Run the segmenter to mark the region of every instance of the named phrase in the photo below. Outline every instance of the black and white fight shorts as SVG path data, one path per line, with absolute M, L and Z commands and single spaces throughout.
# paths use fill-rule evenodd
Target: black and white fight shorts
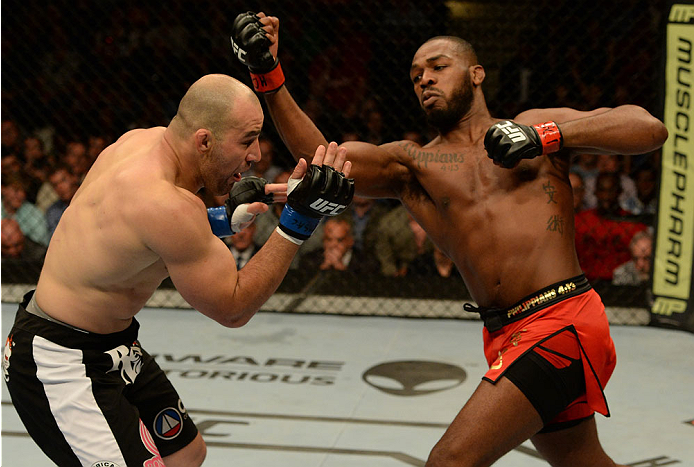
M 98 334 L 80 330 L 54 320 L 38 309 L 30 291 L 19 306 L 14 325 L 9 333 L 4 350 L 3 373 L 14 405 L 29 434 L 52 461 L 62 467 L 128 466 L 163 467 L 161 459 L 185 447 L 196 437 L 198 431 L 169 380 L 153 358 L 142 348 L 137 340 L 139 325 L 134 318 L 128 329 L 113 334 Z

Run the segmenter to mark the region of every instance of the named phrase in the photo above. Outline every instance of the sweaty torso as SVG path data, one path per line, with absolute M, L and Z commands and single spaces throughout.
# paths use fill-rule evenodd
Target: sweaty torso
M 572 194 L 568 178 L 568 158 L 543 156 L 523 161 L 512 170 L 495 166 L 487 155 L 481 137 L 473 145 L 433 142 L 423 147 L 408 141 L 393 143 L 390 150 L 395 151 L 409 170 L 400 192 L 400 199 L 438 246 L 454 261 L 475 301 L 481 306 L 505 307 L 513 304 L 527 295 L 552 283 L 581 274 L 574 247 Z
M 63 215 L 51 241 L 37 287 L 36 298 L 39 306 L 51 317 L 80 328 L 99 333 L 115 332 L 126 328 L 168 273 L 162 261 L 145 243 L 139 230 L 143 226 L 142 217 L 148 215 L 141 208 L 151 196 L 161 189 L 173 189 L 175 171 L 162 155 L 161 150 L 164 127 L 136 130 L 126 134 L 102 153 L 96 161 Z

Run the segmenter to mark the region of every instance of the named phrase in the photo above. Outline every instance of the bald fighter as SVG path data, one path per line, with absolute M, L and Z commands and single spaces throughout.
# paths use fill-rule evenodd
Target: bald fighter
M 424 146 L 408 140 L 376 145 L 359 142 L 343 143 L 349 152 L 357 195 L 399 199 L 436 244 L 457 266 L 484 322 L 483 336 L 489 371 L 430 454 L 427 467 L 487 466 L 529 438 L 552 466 L 615 466 L 598 441 L 594 412 L 609 414 L 602 390 L 615 366 L 615 354 L 602 302 L 583 275 L 575 252 L 572 195 L 568 174 L 571 156 L 578 153 L 639 154 L 659 149 L 668 135 L 665 126 L 642 108 L 631 105 L 583 112 L 567 108 L 529 110 L 508 121 L 491 117 L 482 89 L 485 73 L 471 45 L 456 36 L 430 38 L 415 53 L 409 71 L 413 89 L 429 123 L 438 130 L 438 136 Z M 244 13 L 235 19 L 232 30 L 235 56 L 249 66 L 255 90 L 263 93 L 275 126 L 295 158 L 310 157 L 314 147 L 326 141 L 319 129 L 297 105 L 286 87 L 277 54 L 279 19 L 262 14 Z
M 261 179 L 242 181 L 240 175 L 261 157 L 258 142 L 264 119 L 260 102 L 249 88 L 227 75 L 206 75 L 189 87 L 168 127 L 129 130 L 100 154 L 56 227 L 35 292 L 28 293 L 19 308 L 5 347 L 3 368 L 12 401 L 31 436 L 54 463 L 62 467 L 99 465 L 188 467 L 201 465 L 206 453 L 206 446 L 170 381 L 137 340 L 138 326 L 135 316 L 167 276 L 190 306 L 226 327 L 243 327 L 278 287 L 302 241 L 308 237 L 322 216 L 338 214 L 350 202 L 353 191 L 344 151 L 334 143 L 317 146 L 311 167 L 300 159 L 288 184 L 269 185 Z M 240 272 L 229 249 L 219 237 L 237 232 L 267 208 L 268 197 L 287 202 L 279 227 Z M 196 193 L 204 186 L 215 195 L 232 194 L 222 211 L 208 212 Z

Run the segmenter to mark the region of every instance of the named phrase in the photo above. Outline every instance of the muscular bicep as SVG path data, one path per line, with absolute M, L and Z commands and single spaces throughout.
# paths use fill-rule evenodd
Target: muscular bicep
M 227 246 L 211 232 L 204 205 L 196 200 L 186 198 L 171 201 L 153 216 L 147 227 L 146 244 L 152 250 L 163 260 L 173 283 L 183 299 L 195 309 L 215 320 L 220 321 L 232 302 L 238 273 L 231 253 Z
M 346 159 L 352 162 L 350 177 L 355 179 L 355 194 L 366 197 L 385 198 L 398 198 L 404 181 L 410 171 L 404 163 L 402 155 L 403 149 L 395 143 L 386 144 L 379 146 L 362 142 L 346 142 L 341 145 L 347 149 Z

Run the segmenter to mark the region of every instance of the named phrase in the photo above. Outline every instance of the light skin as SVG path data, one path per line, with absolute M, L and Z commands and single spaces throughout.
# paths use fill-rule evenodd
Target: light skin
M 193 84 L 182 100 L 178 113 L 169 126 L 133 130 L 123 135 L 99 155 L 60 221 L 51 241 L 35 294 L 38 305 L 51 317 L 76 327 L 98 333 L 112 333 L 126 329 L 164 279 L 169 276 L 182 297 L 195 309 L 226 327 L 241 327 L 277 289 L 299 247 L 275 232 L 241 271 L 237 271 L 234 259 L 227 245 L 212 233 L 204 203 L 195 194 L 204 186 L 216 195 L 224 195 L 260 155 L 258 140 L 264 118 L 260 102 L 249 88 L 227 75 L 207 75 Z M 191 444 L 164 459 L 166 467 L 199 466 L 205 455 L 205 446 L 200 434 Z M 327 143 L 314 151 L 313 163 L 329 165 L 348 175 L 351 163 L 345 161 L 346 150 Z M 265 191 L 279 201 L 286 201 L 286 184 L 268 184 Z M 293 171 L 292 178 L 303 178 L 308 164 L 302 158 Z M 258 214 L 269 209 L 264 203 L 251 203 L 249 213 Z
M 551 155 L 523 161 L 510 170 L 495 166 L 483 146 L 486 130 L 499 120 L 489 114 L 481 87 L 486 73 L 473 55 L 460 50 L 451 39 L 434 39 L 422 45 L 413 58 L 410 73 L 414 93 L 427 117 L 440 123 L 438 136 L 423 147 L 409 140 L 376 145 L 360 142 L 344 142 L 354 166 L 352 172 L 358 196 L 398 198 L 439 248 L 454 261 L 475 301 L 482 306 L 508 307 L 533 292 L 555 282 L 581 274 L 575 251 L 573 229 L 573 199 L 568 174 L 571 157 L 580 153 L 639 154 L 659 148 L 668 135 L 664 125 L 640 107 L 631 105 L 583 112 L 567 108 L 528 110 L 512 119 L 529 126 L 551 120 L 560 124 L 564 139 L 564 150 Z M 600 446 L 593 418 L 566 430 L 545 434 L 536 434 L 543 426 L 540 416 L 516 386 L 503 376 L 495 385 L 483 380 L 431 453 L 426 467 L 487 466 L 530 437 L 540 453 L 554 466 L 615 466 Z M 308 157 L 312 147 L 327 140 L 298 106 L 285 86 L 265 98 L 275 126 L 294 158 Z M 274 55 L 278 55 L 279 19 L 259 13 Z
M 323 230 L 323 246 L 324 260 L 320 267 L 321 270 L 333 269 L 338 270 L 346 270 L 347 266 L 343 263 L 343 259 L 346 253 L 353 247 L 354 243 L 350 225 L 345 220 L 336 220 L 330 219 L 325 222 Z
M 20 257 L 24 247 L 25 238 L 17 221 L 13 219 L 8 218 L 1 220 L 2 250 L 2 258 L 18 258 Z

